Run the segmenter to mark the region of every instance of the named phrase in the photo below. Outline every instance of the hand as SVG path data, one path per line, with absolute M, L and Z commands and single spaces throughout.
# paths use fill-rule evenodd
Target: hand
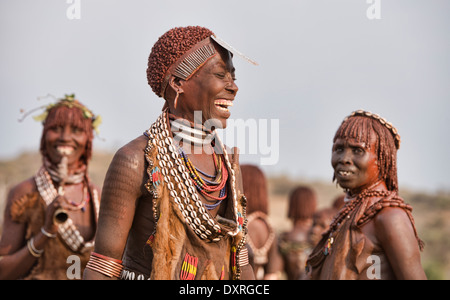
M 59 195 L 54 199 L 52 203 L 47 207 L 45 215 L 44 230 L 49 233 L 53 234 L 57 233 L 58 229 L 58 225 L 55 221 L 55 213 L 56 213 L 58 209 L 63 209 L 67 211 L 70 210 L 70 209 L 66 203 L 67 203 L 64 196 Z

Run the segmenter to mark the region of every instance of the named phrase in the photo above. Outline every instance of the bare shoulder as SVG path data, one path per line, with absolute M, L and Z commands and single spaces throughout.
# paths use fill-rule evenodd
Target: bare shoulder
M 34 177 L 30 177 L 30 178 L 26 180 L 19 183 L 11 188 L 9 191 L 7 199 L 7 205 L 11 204 L 14 201 L 21 198 L 26 195 L 37 191 L 36 185 L 34 179 Z
M 377 227 L 394 228 L 398 228 L 403 226 L 407 226 L 407 227 L 412 229 L 411 225 L 411 221 L 408 216 L 406 212 L 402 209 L 397 207 L 386 207 L 379 212 L 376 216 L 374 222 L 375 220 L 375 226 Z

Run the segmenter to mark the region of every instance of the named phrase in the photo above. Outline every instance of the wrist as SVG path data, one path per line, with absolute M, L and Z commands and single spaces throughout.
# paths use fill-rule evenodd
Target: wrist
M 48 231 L 43 227 L 41 227 L 41 233 L 47 237 L 50 238 L 56 238 L 57 234 L 56 233 L 52 233 Z

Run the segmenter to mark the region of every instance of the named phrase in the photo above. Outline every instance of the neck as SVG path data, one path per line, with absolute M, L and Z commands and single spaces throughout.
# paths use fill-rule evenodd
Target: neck
M 385 183 L 383 180 L 379 180 L 374 183 L 370 185 L 367 187 L 361 187 L 351 190 L 347 192 L 347 197 L 349 198 L 353 198 L 367 191 L 387 191 L 387 188 Z
M 215 131 L 207 130 L 203 125 L 194 123 L 188 120 L 181 118 L 175 116 L 170 114 L 169 116 L 170 120 L 170 126 L 174 139 L 179 145 L 183 144 L 185 146 L 185 150 L 194 150 L 193 153 L 199 154 L 205 151 L 209 150 L 211 144 L 212 144 L 215 137 Z

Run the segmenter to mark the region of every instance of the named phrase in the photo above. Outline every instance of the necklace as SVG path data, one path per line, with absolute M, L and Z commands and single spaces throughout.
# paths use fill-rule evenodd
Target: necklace
M 215 137 L 215 132 L 207 130 L 204 126 L 193 123 L 185 119 L 180 118 L 173 115 L 169 113 L 171 131 L 173 135 L 175 141 L 179 146 L 181 142 L 188 145 L 192 145 L 202 147 L 205 145 L 211 144 Z
M 148 163 L 147 172 L 150 178 L 158 166 L 162 177 L 162 181 L 169 192 L 169 196 L 178 208 L 183 217 L 186 224 L 203 240 L 214 242 L 218 242 L 226 235 L 235 236 L 242 230 L 242 226 L 237 226 L 231 231 L 223 231 L 217 220 L 208 212 L 204 204 L 199 197 L 196 188 L 171 136 L 170 131 L 170 124 L 166 109 L 158 118 L 154 124 L 144 133 L 149 139 L 145 152 L 146 159 Z M 218 136 L 217 137 L 218 146 L 223 150 L 224 163 L 229 173 L 229 182 L 231 190 L 230 202 L 233 212 L 233 221 L 239 224 L 238 200 L 236 190 L 236 183 L 235 172 L 231 165 L 225 148 Z M 155 223 L 157 224 L 159 217 L 157 202 L 161 196 L 160 191 L 160 185 L 155 185 L 150 179 L 145 186 L 153 197 L 153 202 Z
M 357 206 L 361 204 L 363 199 L 373 197 L 386 197 L 392 192 L 386 191 L 373 190 L 374 187 L 378 185 L 381 181 L 377 181 L 376 183 L 372 185 L 368 188 L 363 191 L 354 198 L 346 203 L 346 204 L 333 219 L 326 234 L 328 234 L 327 242 L 322 253 L 326 256 L 331 252 L 333 243 L 335 242 L 335 237 L 340 230 L 342 223 L 347 219 L 351 218 L 350 214 L 354 211 Z

